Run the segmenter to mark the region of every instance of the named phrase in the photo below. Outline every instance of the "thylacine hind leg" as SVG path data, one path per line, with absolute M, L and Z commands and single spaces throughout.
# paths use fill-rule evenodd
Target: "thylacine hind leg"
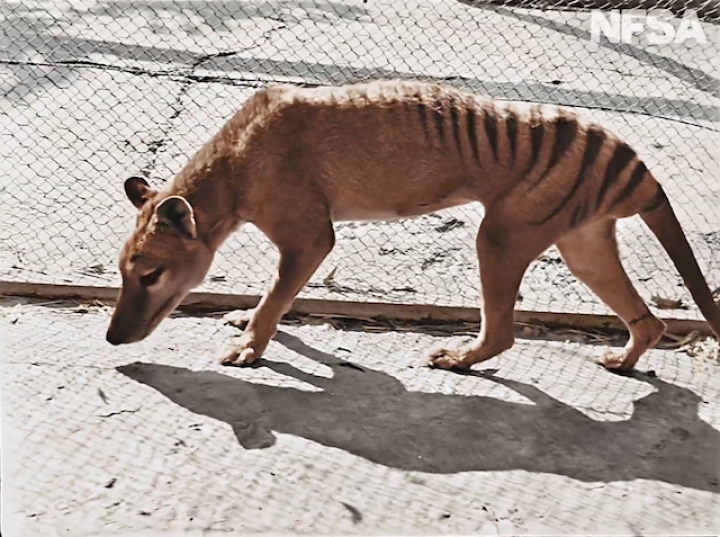
M 513 222 L 513 212 L 505 212 L 506 218 L 490 209 L 484 218 L 477 237 L 477 250 L 483 301 L 482 306 L 482 321 L 480 335 L 471 343 L 458 349 L 441 348 L 430 353 L 430 366 L 446 369 L 468 369 L 471 365 L 490 359 L 511 347 L 514 342 L 514 308 L 518 291 L 525 272 L 532 261 L 551 245 L 557 237 L 555 226 L 541 226 Z
M 606 356 L 603 360 L 603 365 L 609 369 L 629 370 L 633 368 L 643 353 L 654 346 L 664 333 L 666 326 L 662 321 L 652 314 L 643 300 L 637 292 L 622 266 L 616 241 L 615 220 L 608 219 L 597 222 L 571 232 L 560 239 L 556 244 L 571 272 L 591 289 L 598 297 L 620 317 L 630 332 L 630 339 L 620 354 Z

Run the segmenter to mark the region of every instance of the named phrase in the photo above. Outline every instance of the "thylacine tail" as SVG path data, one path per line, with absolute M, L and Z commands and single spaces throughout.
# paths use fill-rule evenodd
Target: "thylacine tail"
M 714 301 L 711 292 L 698 264 L 692 249 L 689 244 L 671 205 L 661 186 L 659 184 L 655 201 L 646 208 L 640 212 L 640 216 L 660 242 L 669 255 L 683 279 L 693 298 L 716 336 L 720 339 L 720 307 Z

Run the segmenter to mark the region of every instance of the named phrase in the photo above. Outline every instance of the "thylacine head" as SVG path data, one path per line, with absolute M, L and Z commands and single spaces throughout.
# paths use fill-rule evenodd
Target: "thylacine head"
M 126 195 L 139 211 L 135 229 L 120 251 L 119 267 L 122 278 L 122 284 L 116 308 L 106 335 L 107 341 L 114 345 L 139 341 L 147 337 L 167 315 L 174 310 L 191 290 L 202 282 L 213 261 L 214 249 L 198 233 L 198 226 L 194 209 L 184 197 L 160 192 L 154 189 L 142 178 L 132 177 L 125 182 Z

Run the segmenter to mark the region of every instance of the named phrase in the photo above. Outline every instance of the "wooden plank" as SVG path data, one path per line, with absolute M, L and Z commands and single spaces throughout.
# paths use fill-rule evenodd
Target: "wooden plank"
M 427 304 L 403 304 L 379 302 L 355 302 L 336 300 L 297 298 L 288 315 L 306 315 L 360 319 L 386 320 L 425 323 L 480 323 L 480 314 L 478 308 L 433 305 Z M 71 299 L 94 300 L 111 303 L 116 301 L 119 289 L 114 287 L 77 286 L 20 282 L 0 282 L 0 295 L 52 299 Z M 515 319 L 517 323 L 537 324 L 559 328 L 590 329 L 600 331 L 626 331 L 625 327 L 617 316 L 587 314 L 516 310 Z M 218 293 L 195 292 L 188 295 L 179 309 L 198 313 L 253 308 L 258 302 L 260 297 L 256 295 L 241 295 Z M 701 320 L 662 318 L 667 323 L 669 332 L 683 336 L 695 331 L 704 336 L 713 336 L 708 324 Z

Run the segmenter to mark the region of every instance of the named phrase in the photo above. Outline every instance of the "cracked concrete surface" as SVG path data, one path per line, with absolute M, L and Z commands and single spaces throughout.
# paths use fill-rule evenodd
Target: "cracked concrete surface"
M 200 534 L 255 533 L 711 534 L 720 528 L 717 453 L 720 407 L 717 357 L 653 350 L 640 365 L 658 375 L 624 379 L 591 365 L 589 358 L 608 349 L 600 345 L 524 340 L 476 374 L 461 376 L 416 366 L 423 350 L 449 337 L 424 333 L 336 330 L 328 326 L 285 325 L 258 368 L 221 369 L 215 353 L 235 332 L 211 317 L 174 316 L 143 344 L 111 349 L 103 339 L 109 312 L 101 307 L 2 301 L 6 352 L 2 366 L 4 535 Z M 716 25 L 704 25 L 712 44 L 707 47 L 594 46 L 587 41 L 587 13 L 515 10 L 444 0 L 417 4 L 409 1 L 263 2 L 232 0 L 31 0 L 0 3 L 0 279 L 115 286 L 117 249 L 135 217 L 120 188 L 126 176 L 144 172 L 158 185 L 166 181 L 256 88 L 274 80 L 314 85 L 390 76 L 434 78 L 501 98 L 539 100 L 578 107 L 635 144 L 666 187 L 713 288 L 720 282 L 720 256 L 717 110 Z M 391 224 L 345 224 L 337 227 L 338 246 L 304 291 L 304 296 L 462 305 L 478 303 L 473 235 L 483 213 L 474 206 Z M 276 252 L 252 226 L 226 243 L 202 290 L 259 294 L 273 270 Z M 608 310 L 571 277 L 552 249 L 531 268 L 521 290 L 521 308 L 604 313 Z M 664 253 L 636 220 L 620 226 L 624 263 L 644 297 L 690 298 Z M 661 313 L 697 319 L 694 307 Z
M 217 351 L 238 332 L 215 317 L 173 316 L 143 343 L 112 348 L 102 338 L 111 310 L 98 306 L 5 299 L 0 304 L 0 314 L 8 340 L 2 368 L 4 528 L 6 535 L 128 535 L 140 531 L 231 531 L 237 533 L 388 534 L 433 534 L 708 535 L 720 528 L 720 366 L 716 357 L 653 349 L 642 361 L 637 376 L 612 375 L 590 361 L 607 348 L 577 343 L 519 339 L 514 348 L 465 376 L 421 366 L 422 354 L 436 344 L 460 344 L 461 335 L 337 329 L 328 324 L 284 324 L 261 362 L 250 368 L 227 368 L 216 363 Z
M 157 185 L 165 183 L 254 90 L 272 80 L 314 85 L 390 76 L 434 78 L 501 98 L 540 100 L 574 106 L 624 136 L 637 147 L 668 190 L 709 281 L 720 281 L 717 205 L 720 201 L 717 160 L 717 75 L 712 63 L 718 30 L 714 24 L 703 25 L 711 44 L 704 49 L 696 46 L 598 45 L 588 42 L 588 13 L 526 10 L 436 1 L 419 10 L 412 2 L 290 2 L 278 4 L 236 1 L 66 0 L 49 6 L 41 2 L 8 2 L 0 6 L 0 67 L 3 97 L 2 170 L 9 186 L 0 192 L 7 223 L 0 225 L 0 277 L 6 280 L 111 285 L 120 283 L 115 263 L 119 243 L 132 224 L 132 209 L 123 197 L 121 183 L 129 174 L 148 173 Z M 303 292 L 308 297 L 475 306 L 479 301 L 473 237 L 483 212 L 480 207 L 469 206 L 418 219 L 386 224 L 345 224 L 338 226 L 338 246 Z M 225 244 L 203 290 L 256 294 L 263 290 L 276 264 L 274 247 L 250 225 Z M 657 294 L 692 304 L 673 266 L 642 224 L 634 218 L 621 225 L 620 240 L 626 266 L 646 300 Z M 569 274 L 553 249 L 530 268 L 521 292 L 523 309 L 607 313 L 607 309 Z M 694 305 L 667 313 L 673 316 L 699 318 Z M 461 220 L 465 225 L 442 231 L 442 221 Z M 13 236 L 11 229 L 23 229 L 22 241 Z M 332 286 L 322 282 L 334 270 Z

